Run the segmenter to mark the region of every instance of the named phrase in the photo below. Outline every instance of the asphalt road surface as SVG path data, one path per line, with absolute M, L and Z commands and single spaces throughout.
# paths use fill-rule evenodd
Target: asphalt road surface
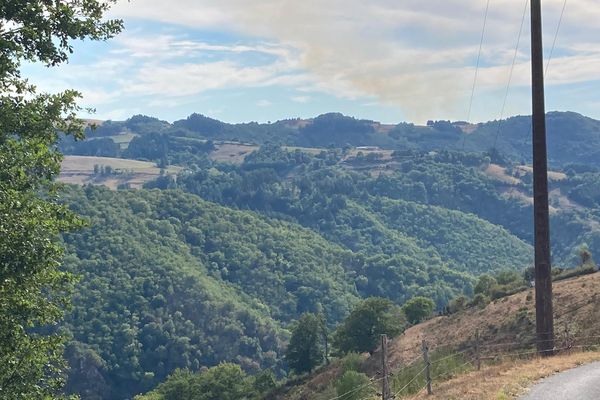
M 536 384 L 527 395 L 521 398 L 521 400 L 600 400 L 600 362 L 596 362 L 569 370 L 545 379 Z

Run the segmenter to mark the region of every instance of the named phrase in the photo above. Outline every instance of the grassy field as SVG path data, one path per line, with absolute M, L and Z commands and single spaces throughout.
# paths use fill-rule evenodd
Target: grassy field
M 126 150 L 129 145 L 129 144 L 133 138 L 137 137 L 139 135 L 132 133 L 125 133 L 117 135 L 111 136 L 109 138 L 113 140 L 114 142 L 120 146 L 121 150 Z
M 220 144 L 215 144 L 216 149 L 210 154 L 210 158 L 214 161 L 218 162 L 234 164 L 238 165 L 243 163 L 244 160 L 247 155 L 259 149 L 259 146 L 253 145 L 240 144 L 230 143 L 224 143 Z
M 161 169 L 157 167 L 156 163 L 124 159 L 101 157 L 77 156 L 66 156 L 62 163 L 59 181 L 66 183 L 82 185 L 86 184 L 103 185 L 115 190 L 120 185 L 126 184 L 133 188 L 141 188 L 144 183 L 157 178 L 161 173 Z M 95 166 L 104 167 L 110 166 L 117 174 L 102 176 L 99 175 L 94 172 Z M 168 167 L 164 172 L 169 175 L 175 175 L 182 169 L 178 167 Z

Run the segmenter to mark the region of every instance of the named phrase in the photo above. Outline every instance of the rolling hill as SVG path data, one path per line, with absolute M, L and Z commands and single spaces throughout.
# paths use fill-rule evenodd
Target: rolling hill
M 215 142 L 235 142 L 245 144 L 272 144 L 315 148 L 375 146 L 381 149 L 427 151 L 447 150 L 485 152 L 494 147 L 504 156 L 515 161 L 531 162 L 530 116 L 516 116 L 505 120 L 471 124 L 465 122 L 431 121 L 425 126 L 403 123 L 388 125 L 368 120 L 361 120 L 335 113 L 328 113 L 306 120 L 296 119 L 284 120 L 266 124 L 255 123 L 230 124 L 198 114 L 191 114 L 188 118 L 170 123 L 146 116 L 135 116 L 125 121 L 105 121 L 94 130 L 88 129 L 88 141 L 75 142 L 71 139 L 65 138 L 60 148 L 67 154 L 135 158 L 144 157 L 155 161 L 166 157 L 177 163 L 188 162 L 195 150 L 201 150 L 203 141 L 194 143 L 193 139 Z M 549 163 L 555 167 L 578 163 L 600 166 L 600 122 L 573 112 L 552 112 L 547 115 Z M 187 152 L 187 157 L 178 157 L 175 153 Z M 150 147 L 149 139 L 155 144 L 160 143 L 159 147 Z
M 61 146 L 70 154 L 63 165 L 62 180 L 84 186 L 69 187 L 62 200 L 90 221 L 87 228 L 63 237 L 68 249 L 64 267 L 82 276 L 74 301 L 74 308 L 61 329 L 72 338 L 66 352 L 72 367 L 68 388 L 85 399 L 126 398 L 151 389 L 179 367 L 197 372 L 224 362 L 234 362 L 251 374 L 269 368 L 280 378 L 289 373 L 283 356 L 294 321 L 304 312 L 322 313 L 329 328 L 334 328 L 362 298 L 381 296 L 401 305 L 417 295 L 433 299 L 439 311 L 460 295 L 472 296 L 478 275 L 523 270 L 531 265 L 531 173 L 527 163 L 519 161 L 516 146 L 504 154 L 486 149 L 485 138 L 495 133 L 494 123 L 474 125 L 434 121 L 424 128 L 408 125 L 388 126 L 329 113 L 311 120 L 291 120 L 268 124 L 227 124 L 197 115 L 172 124 L 139 115 L 123 122 L 104 122 L 83 142 L 64 141 Z M 563 154 L 551 175 L 554 264 L 564 267 L 576 265 L 574 258 L 582 245 L 594 254 L 600 251 L 600 196 L 595 189 L 600 179 L 600 171 L 592 162 L 574 163 Z M 583 133 L 562 139 L 565 146 L 574 146 L 586 137 L 594 138 L 596 123 L 587 120 L 576 126 Z M 559 127 L 580 116 L 562 112 L 549 119 Z M 516 117 L 503 122 L 504 129 L 522 125 L 525 117 Z M 458 145 L 467 133 L 466 151 L 447 150 Z

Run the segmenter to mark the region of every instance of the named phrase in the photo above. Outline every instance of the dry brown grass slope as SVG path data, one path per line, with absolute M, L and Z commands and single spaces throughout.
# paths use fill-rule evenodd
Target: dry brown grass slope
M 392 340 L 389 346 L 388 360 L 391 371 L 397 371 L 420 356 L 422 340 L 427 341 L 431 349 L 440 348 L 458 350 L 472 348 L 476 332 L 479 332 L 484 353 L 489 354 L 510 353 L 525 348 L 531 348 L 535 336 L 534 289 L 529 290 L 497 300 L 482 308 L 473 308 L 448 316 L 439 316 L 407 329 L 402 335 Z M 558 338 L 557 347 L 564 346 L 562 338 L 566 329 L 572 337 L 587 337 L 600 335 L 600 307 L 595 306 L 600 297 L 600 273 L 554 283 L 554 305 L 556 330 Z M 287 394 L 279 397 L 289 399 L 314 399 L 338 377 L 339 369 L 334 365 L 309 378 L 302 385 L 289 390 Z M 381 356 L 379 350 L 370 356 L 366 355 L 361 370 L 370 376 L 376 376 L 380 368 Z M 595 342 L 600 343 L 600 337 Z
M 576 352 L 572 353 L 549 358 L 543 358 L 508 360 L 494 365 L 484 366 L 481 371 L 473 371 L 460 375 L 453 379 L 433 385 L 433 396 L 428 396 L 424 390 L 412 396 L 406 396 L 405 399 L 457 400 L 504 400 L 518 398 L 527 392 L 529 388 L 542 379 L 555 374 L 581 365 L 600 360 L 600 352 Z
M 61 166 L 61 172 L 58 180 L 64 183 L 67 183 L 80 185 L 89 184 L 106 186 L 113 190 L 122 184 L 127 184 L 132 188 L 141 188 L 145 182 L 155 179 L 160 176 L 161 169 L 157 167 L 155 163 L 125 159 L 104 157 L 78 156 L 65 156 Z M 115 171 L 121 172 L 120 174 L 101 176 L 94 173 L 94 169 L 95 165 L 106 167 L 109 166 Z M 170 175 L 175 175 L 182 169 L 179 167 L 168 167 L 164 172 Z

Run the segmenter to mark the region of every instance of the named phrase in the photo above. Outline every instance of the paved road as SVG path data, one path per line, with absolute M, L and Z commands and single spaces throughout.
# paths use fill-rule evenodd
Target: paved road
M 600 400 L 600 362 L 597 362 L 566 371 L 543 380 L 532 388 L 528 395 L 521 398 L 521 400 Z

